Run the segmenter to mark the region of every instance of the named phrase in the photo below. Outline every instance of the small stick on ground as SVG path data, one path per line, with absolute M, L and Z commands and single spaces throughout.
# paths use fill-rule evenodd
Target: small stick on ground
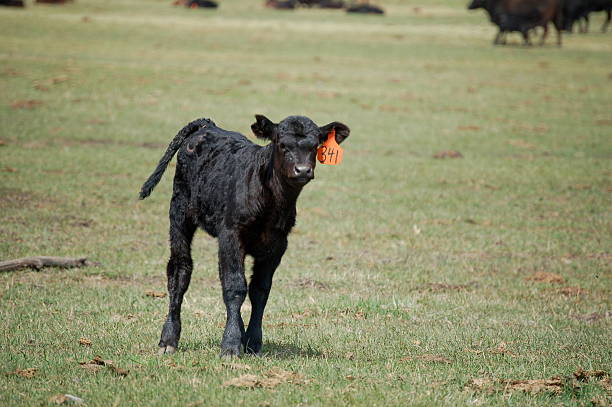
M 0 272 L 12 271 L 24 268 L 32 268 L 39 270 L 45 267 L 60 267 L 65 268 L 82 267 L 94 264 L 84 257 L 76 258 L 71 258 L 47 256 L 35 256 L 33 257 L 29 257 L 5 261 L 0 261 Z

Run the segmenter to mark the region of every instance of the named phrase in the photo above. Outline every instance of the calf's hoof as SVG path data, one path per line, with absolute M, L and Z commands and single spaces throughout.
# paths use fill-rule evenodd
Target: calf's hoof
M 261 356 L 262 343 L 246 343 L 244 349 L 246 354 L 249 354 L 257 356 Z
M 219 356 L 223 359 L 228 359 L 237 358 L 241 356 L 240 347 L 233 347 L 229 348 L 223 348 Z
M 167 345 L 169 346 L 161 346 L 158 351 L 158 355 L 163 356 L 161 355 L 169 354 L 173 354 L 176 352 L 176 348 L 173 346 Z

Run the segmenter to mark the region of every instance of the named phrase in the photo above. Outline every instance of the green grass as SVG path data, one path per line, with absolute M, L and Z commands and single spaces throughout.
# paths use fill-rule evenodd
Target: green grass
M 386 17 L 351 16 L 335 11 L 309 10 L 277 12 L 263 8 L 260 1 L 224 0 L 216 12 L 172 8 L 166 0 L 79 0 L 62 7 L 31 6 L 24 10 L 0 9 L 0 260 L 32 255 L 87 256 L 101 265 L 81 269 L 10 272 L 0 275 L 0 405 L 46 405 L 52 395 L 68 393 L 83 398 L 88 406 L 316 405 L 584 405 L 611 402 L 611 391 L 597 381 L 564 387 L 559 394 L 512 391 L 500 385 L 481 391 L 466 385 L 474 378 L 513 380 L 569 377 L 577 368 L 611 370 L 611 280 L 612 36 L 596 32 L 602 17 L 594 18 L 592 34 L 566 36 L 564 46 L 521 48 L 518 34 L 507 47 L 491 47 L 494 31 L 481 12 L 471 13 L 458 1 L 385 1 Z M 338 119 L 352 128 L 341 167 L 317 167 L 317 179 L 305 189 L 298 203 L 298 222 L 276 278 L 264 323 L 264 358 L 242 357 L 251 370 L 232 370 L 217 357 L 225 318 L 216 268 L 216 242 L 201 232 L 194 243 L 195 272 L 184 306 L 182 347 L 176 355 L 158 359 L 155 351 L 168 300 L 145 296 L 147 290 L 163 291 L 167 257 L 167 216 L 172 174 L 171 168 L 149 200 L 137 201 L 137 193 L 176 131 L 194 117 L 211 117 L 222 127 L 247 134 L 256 112 L 277 120 L 292 114 L 306 114 L 321 125 Z M 223 382 L 246 373 L 261 376 L 274 367 L 298 373 L 309 381 L 305 384 L 284 383 L 273 389 L 223 388 Z M 130 371 L 124 378 L 108 369 L 91 373 L 78 364 L 99 355 Z M 558 273 L 563 284 L 531 281 L 536 272 Z M 462 159 L 434 159 L 432 155 L 445 150 L 461 151 Z M 3 374 L 26 368 L 38 368 L 34 378 Z M 451 363 L 428 361 L 425 355 L 443 356 Z M 91 348 L 78 344 L 81 336 L 92 340 Z M 18 108 L 30 100 L 41 102 L 30 108 Z M 568 286 L 580 294 L 562 294 Z

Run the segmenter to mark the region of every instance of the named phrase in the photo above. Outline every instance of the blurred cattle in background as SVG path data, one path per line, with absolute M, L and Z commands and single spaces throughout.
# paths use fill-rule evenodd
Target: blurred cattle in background
M 368 0 L 362 2 L 351 5 L 352 6 L 347 7 L 346 12 L 349 13 L 375 14 L 380 15 L 384 15 L 384 10 L 377 6 L 369 4 Z
M 295 6 L 295 1 L 291 0 L 267 0 L 265 3 L 265 7 L 283 10 L 286 10 L 295 9 L 296 5 Z
M 574 24 L 578 24 L 578 32 L 588 32 L 588 21 L 587 0 L 565 0 L 563 7 L 563 22 L 562 26 L 564 31 L 573 32 L 573 28 Z
M 602 11 L 606 12 L 606 19 L 601 28 L 602 32 L 606 32 L 611 19 L 612 9 L 612 0 L 564 0 L 563 13 L 563 29 L 569 32 L 573 32 L 573 26 L 577 23 L 579 32 L 584 33 L 588 32 L 589 26 L 589 14 L 593 12 L 598 12 Z
M 0 6 L 19 7 L 25 7 L 24 2 L 21 0 L 0 0 Z
M 297 0 L 297 3 L 302 6 L 310 8 L 314 7 L 317 8 L 340 9 L 344 8 L 345 6 L 344 2 L 340 0 Z
M 562 5 L 561 0 L 472 0 L 468 7 L 471 10 L 482 8 L 489 14 L 490 21 L 499 27 L 499 31 L 494 39 L 494 44 L 506 44 L 505 36 L 509 32 L 521 32 L 525 45 L 532 45 L 529 37 L 530 31 L 541 26 L 544 30 L 539 45 L 543 45 L 548 34 L 548 23 L 552 22 L 556 28 L 557 34 L 557 43 L 560 47 L 561 43 Z
M 294 9 L 298 7 L 309 8 L 338 9 L 342 9 L 346 8 L 346 12 L 377 14 L 384 14 L 384 11 L 379 7 L 371 5 L 366 1 L 355 3 L 348 5 L 342 0 L 266 0 L 265 6 L 269 8 L 289 10 L 287 9 Z
M 36 0 L 36 3 L 49 4 L 63 4 L 74 1 L 72 0 Z
M 197 8 L 217 8 L 219 4 L 214 1 L 208 0 L 177 0 L 173 2 L 173 5 L 178 6 L 183 6 L 194 9 Z

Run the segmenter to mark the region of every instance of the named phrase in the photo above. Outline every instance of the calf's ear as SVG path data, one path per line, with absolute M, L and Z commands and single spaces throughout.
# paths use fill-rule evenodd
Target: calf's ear
M 274 123 L 264 116 L 262 115 L 255 115 L 256 122 L 251 125 L 251 128 L 256 137 L 263 139 L 272 140 L 276 139 L 278 125 Z
M 327 138 L 329 133 L 333 130 L 335 130 L 335 139 L 338 144 L 342 143 L 345 139 L 349 137 L 350 131 L 349 127 L 339 122 L 333 122 L 319 128 L 321 132 L 320 141 L 322 144 Z

